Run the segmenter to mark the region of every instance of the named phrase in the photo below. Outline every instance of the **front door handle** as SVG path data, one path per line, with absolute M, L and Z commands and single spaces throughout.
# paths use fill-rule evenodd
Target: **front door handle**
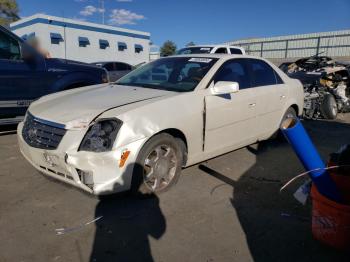
M 256 105 L 256 103 L 251 103 L 250 102 L 249 107 L 255 107 Z

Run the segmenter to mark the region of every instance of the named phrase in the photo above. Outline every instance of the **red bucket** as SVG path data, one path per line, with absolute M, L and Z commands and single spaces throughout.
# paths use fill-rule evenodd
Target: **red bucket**
M 312 231 L 314 238 L 323 243 L 338 249 L 346 250 L 350 250 L 350 176 L 346 176 L 337 174 L 330 174 L 336 184 L 345 202 L 344 204 L 337 203 L 325 197 L 318 192 L 316 187 L 312 186 L 311 194 L 312 200 Z

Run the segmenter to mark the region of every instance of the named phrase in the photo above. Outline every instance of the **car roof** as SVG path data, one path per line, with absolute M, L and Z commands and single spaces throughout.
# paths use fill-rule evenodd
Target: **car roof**
M 257 59 L 261 60 L 266 61 L 266 60 L 260 57 L 252 56 L 248 55 L 236 54 L 186 54 L 182 55 L 177 55 L 165 57 L 160 58 L 175 58 L 179 57 L 198 58 L 214 58 L 227 60 L 235 58 L 250 58 Z
M 239 48 L 241 49 L 242 47 L 231 45 L 224 45 L 226 44 L 221 45 L 217 45 L 213 44 L 214 45 L 194 45 L 186 47 L 183 48 L 187 48 L 200 47 L 213 47 L 211 48 L 218 47 L 224 47 Z

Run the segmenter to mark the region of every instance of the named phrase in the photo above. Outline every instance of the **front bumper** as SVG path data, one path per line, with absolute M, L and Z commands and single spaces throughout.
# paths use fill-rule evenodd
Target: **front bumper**
M 97 153 L 93 152 L 77 151 L 81 140 L 86 132 L 68 130 L 64 136 L 57 149 L 51 150 L 40 149 L 29 146 L 23 139 L 22 134 L 23 122 L 18 125 L 17 133 L 19 148 L 24 157 L 39 171 L 49 176 L 74 186 L 96 195 L 102 195 L 120 192 L 130 189 L 133 169 L 139 151 L 146 139 L 141 139 L 121 147 L 108 152 Z M 126 150 L 130 151 L 128 158 L 123 167 L 118 167 L 122 153 Z

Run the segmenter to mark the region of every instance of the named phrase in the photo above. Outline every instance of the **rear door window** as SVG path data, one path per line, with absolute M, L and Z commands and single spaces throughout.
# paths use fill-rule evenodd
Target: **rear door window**
M 247 61 L 250 65 L 252 81 L 252 86 L 255 87 L 260 86 L 275 85 L 282 81 L 281 78 L 277 79 L 277 74 L 270 65 L 269 65 L 265 62 L 261 60 L 253 59 L 246 59 L 249 61 Z
M 214 52 L 217 54 L 227 54 L 228 53 L 226 48 L 219 48 Z
M 241 50 L 236 48 L 230 48 L 231 55 L 232 54 L 243 54 Z
M 127 64 L 123 63 L 116 63 L 116 70 L 118 71 L 122 71 L 131 70 L 131 66 Z
M 104 66 L 104 68 L 108 71 L 114 71 L 115 70 L 114 67 L 114 63 L 106 63 Z

